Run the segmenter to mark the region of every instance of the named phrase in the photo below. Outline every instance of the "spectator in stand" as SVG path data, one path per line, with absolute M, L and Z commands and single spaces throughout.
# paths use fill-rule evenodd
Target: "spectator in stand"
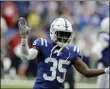
M 3 6 L 2 9 L 2 15 L 6 21 L 8 26 L 8 28 L 12 28 L 15 27 L 16 22 L 18 19 L 18 10 L 16 6 L 13 2 L 4 2 L 2 6 Z

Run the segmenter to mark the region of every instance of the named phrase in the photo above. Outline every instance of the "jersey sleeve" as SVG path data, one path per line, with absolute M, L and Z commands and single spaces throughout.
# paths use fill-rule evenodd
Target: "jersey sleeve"
M 82 57 L 81 53 L 79 49 L 80 48 L 78 48 L 75 46 L 71 46 L 70 49 L 71 55 L 70 56 L 71 60 L 75 60 L 77 56 L 78 57 L 82 58 Z
M 39 38 L 37 39 L 33 42 L 33 46 L 37 46 L 40 47 L 41 45 L 41 39 Z
M 42 47 L 47 47 L 47 40 L 42 38 L 40 38 L 36 39 L 33 43 L 33 46 Z
M 75 57 L 82 57 L 80 50 L 78 47 L 74 46 L 73 49 L 73 51 L 75 55 Z

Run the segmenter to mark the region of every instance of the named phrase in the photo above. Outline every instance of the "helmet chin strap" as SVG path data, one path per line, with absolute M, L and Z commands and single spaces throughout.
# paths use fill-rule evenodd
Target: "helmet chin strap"
M 54 53 L 57 53 L 57 56 L 59 56 L 61 51 L 62 51 L 62 50 L 66 45 L 65 43 L 65 46 L 60 46 L 61 48 L 59 50 L 55 50 Z M 51 51 L 50 58 L 52 57 L 52 53 L 55 48 L 59 46 L 60 45 L 56 44 L 52 49 Z M 63 44 L 63 43 L 62 42 L 62 44 Z
M 61 47 L 58 51 L 57 49 L 55 53 L 57 52 L 57 56 L 59 56 L 61 51 L 62 51 L 63 48 L 67 46 L 70 40 L 69 38 L 68 41 L 65 43 L 61 42 L 63 43 L 57 43 L 57 45 Z
M 64 47 L 65 47 L 68 49 L 69 53 L 68 57 L 65 59 L 68 60 L 70 56 L 70 52 L 68 48 L 69 47 L 66 47 L 67 44 L 66 42 L 65 46 L 62 46 L 61 47 L 59 50 L 55 50 L 54 53 L 57 53 L 57 57 L 58 55 L 59 57 L 60 53 Z M 54 46 L 51 51 L 50 58 L 52 57 L 52 53 L 54 49 L 58 46 L 58 44 Z
M 60 49 L 55 52 L 57 52 L 57 56 L 59 56 L 63 48 L 67 46 L 68 43 L 67 42 L 64 46 L 63 44 L 64 44 L 63 42 L 62 45 L 60 45 L 61 48 Z
M 59 45 L 55 45 L 51 50 L 50 57 L 51 59 L 52 55 L 53 50 Z
M 61 48 L 59 50 L 55 50 L 54 53 L 57 53 L 57 56 L 60 56 L 60 54 L 63 48 L 67 46 L 69 41 L 69 38 L 68 41 L 65 43 L 61 42 L 63 43 L 58 43 L 53 47 L 51 51 L 50 58 L 52 57 L 52 53 L 54 49 L 58 46 Z M 69 55 L 70 57 L 70 53 L 69 51 Z M 68 56 L 67 60 L 69 58 Z M 69 50 L 68 47 L 67 49 Z
M 59 48 L 61 49 L 55 51 L 57 54 L 57 56 L 60 56 L 60 53 L 64 47 Z

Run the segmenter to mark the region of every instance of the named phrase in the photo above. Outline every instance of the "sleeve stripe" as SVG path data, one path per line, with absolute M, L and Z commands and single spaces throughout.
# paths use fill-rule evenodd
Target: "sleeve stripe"
M 76 47 L 75 45 L 73 51 L 75 52 L 76 51 Z
M 79 48 L 77 48 L 77 52 L 79 52 Z
M 47 46 L 47 40 L 44 39 L 45 43 L 46 48 Z
M 41 44 L 43 47 L 44 43 L 44 42 L 42 38 L 40 38 L 41 40 Z

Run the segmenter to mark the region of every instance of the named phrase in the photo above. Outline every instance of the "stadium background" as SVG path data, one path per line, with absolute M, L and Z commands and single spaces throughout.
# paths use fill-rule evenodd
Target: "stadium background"
M 20 17 L 24 17 L 32 28 L 31 32 L 29 34 L 29 46 L 31 47 L 34 40 L 40 37 L 42 37 L 50 40 L 49 35 L 49 27 L 53 20 L 59 17 L 63 17 L 67 19 L 72 23 L 74 32 L 75 33 L 74 38 L 71 43 L 71 44 L 75 44 L 78 48 L 79 47 L 83 55 L 84 59 L 83 61 L 91 68 L 96 68 L 96 61 L 97 59 L 91 55 L 91 49 L 94 44 L 95 44 L 96 40 L 96 35 L 100 30 L 100 23 L 102 19 L 108 16 L 109 16 L 109 1 L 15 1 L 11 2 L 7 1 L 2 1 L 1 4 L 1 10 L 0 8 L 1 14 L 1 50 L 1 57 L 0 61 L 1 67 L 1 87 L 4 88 L 14 87 L 15 88 L 30 88 L 33 86 L 35 79 L 37 71 L 37 65 L 35 60 L 29 61 L 22 61 L 19 57 L 17 49 L 18 49 L 20 42 L 20 37 L 17 22 L 18 24 L 18 18 Z M 80 88 L 95 88 L 96 86 L 96 77 L 94 78 L 90 78 L 88 79 L 83 76 L 74 70 L 75 74 L 75 87 Z M 68 87 L 67 83 L 65 87 Z

